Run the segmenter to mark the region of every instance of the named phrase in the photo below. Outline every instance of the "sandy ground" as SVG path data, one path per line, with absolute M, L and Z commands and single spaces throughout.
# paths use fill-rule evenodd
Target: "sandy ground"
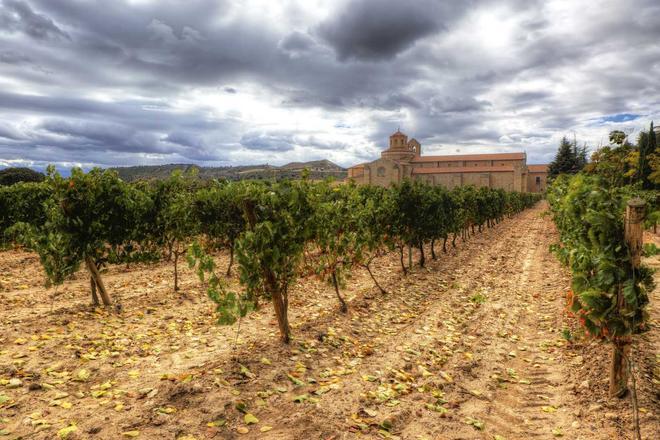
M 104 278 L 109 289 L 122 303 L 121 311 L 94 309 L 89 305 L 88 278 L 83 271 L 59 288 L 45 289 L 37 256 L 21 251 L 0 252 L 0 438 L 52 439 L 69 432 L 67 439 L 101 438 L 186 439 L 217 438 L 312 439 L 389 438 L 414 439 L 495 439 L 562 438 L 591 440 L 633 437 L 631 400 L 607 399 L 609 346 L 582 338 L 572 318 L 566 315 L 564 296 L 569 287 L 569 276 L 547 249 L 558 238 L 543 203 L 478 235 L 403 278 L 395 254 L 377 261 L 374 272 L 389 293 L 381 296 L 365 272 L 357 271 L 344 292 L 349 302 L 349 314 L 340 314 L 332 288 L 312 278 L 300 281 L 292 293 L 290 317 L 295 337 L 289 347 L 278 341 L 276 324 L 269 303 L 234 327 L 216 326 L 212 303 L 206 297 L 191 270 L 183 269 L 181 293 L 172 292 L 172 267 L 168 264 L 110 267 Z M 659 433 L 658 289 L 651 300 L 652 331 L 636 339 L 634 352 L 642 438 L 652 439 Z M 653 257 L 647 263 L 660 268 L 660 257 Z M 572 341 L 562 338 L 562 330 L 571 330 Z M 221 266 L 227 263 L 227 256 L 217 256 Z

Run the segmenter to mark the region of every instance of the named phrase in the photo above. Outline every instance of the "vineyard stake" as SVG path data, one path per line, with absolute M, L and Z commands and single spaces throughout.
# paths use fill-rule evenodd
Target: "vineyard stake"
M 624 237 L 630 252 L 632 265 L 634 270 L 639 268 L 641 261 L 641 254 L 643 242 L 643 222 L 645 214 L 645 202 L 639 198 L 635 198 L 628 201 L 626 208 L 624 220 Z M 613 338 L 613 345 L 612 360 L 610 374 L 609 393 L 611 397 L 624 397 L 628 390 L 628 371 L 627 364 L 630 353 L 631 336 Z M 622 288 L 620 285 L 617 292 L 617 305 L 619 310 L 623 308 L 624 304 L 624 297 L 621 290 Z

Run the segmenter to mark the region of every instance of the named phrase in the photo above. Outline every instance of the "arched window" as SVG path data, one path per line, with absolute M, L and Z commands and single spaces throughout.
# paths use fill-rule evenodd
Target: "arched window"
M 377 169 L 377 176 L 380 177 L 384 177 L 385 175 L 385 167 L 382 167 L 382 166 Z

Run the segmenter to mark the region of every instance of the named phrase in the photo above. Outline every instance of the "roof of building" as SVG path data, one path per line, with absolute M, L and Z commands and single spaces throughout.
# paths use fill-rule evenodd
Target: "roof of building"
M 547 172 L 548 170 L 549 165 L 547 164 L 535 164 L 531 165 L 527 165 L 528 171 L 531 172 Z
M 522 160 L 526 157 L 524 152 L 518 152 L 514 153 L 503 153 L 481 154 L 448 155 L 434 156 L 422 156 L 414 158 L 411 162 L 440 162 L 463 161 L 493 160 Z
M 438 174 L 461 173 L 470 173 L 493 172 L 513 172 L 514 170 L 513 166 L 474 166 L 470 167 L 436 167 L 412 168 L 412 174 Z

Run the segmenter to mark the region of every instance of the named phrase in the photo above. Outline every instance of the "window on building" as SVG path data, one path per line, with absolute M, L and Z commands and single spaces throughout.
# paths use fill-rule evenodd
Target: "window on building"
M 382 177 L 386 176 L 385 175 L 385 167 L 379 167 L 377 170 L 377 176 Z
M 538 186 L 541 182 L 541 178 L 542 177 L 538 176 L 536 178 L 536 183 Z

